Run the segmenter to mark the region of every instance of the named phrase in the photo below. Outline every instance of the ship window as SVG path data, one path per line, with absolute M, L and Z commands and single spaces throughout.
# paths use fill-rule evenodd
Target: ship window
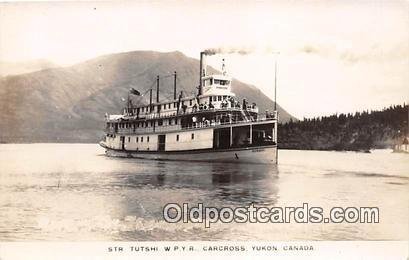
M 192 106 L 192 100 L 189 100 L 189 106 Z
M 174 108 L 178 107 L 177 106 L 177 102 L 174 102 L 173 105 Z
M 140 140 L 141 140 L 142 143 L 143 141 L 143 137 L 142 136 Z
M 163 124 L 163 120 L 158 120 L 158 126 L 162 126 Z
M 223 100 L 226 100 L 227 98 L 227 96 L 223 96 Z
M 129 136 L 128 139 L 128 143 L 131 142 L 131 138 Z
M 221 101 L 222 100 L 222 96 L 218 96 L 218 101 Z
M 210 96 L 209 99 L 210 102 L 212 102 L 212 96 Z
M 139 137 L 136 137 L 136 142 L 138 142 L 139 141 Z
M 229 83 L 229 81 L 227 80 L 219 80 L 215 79 L 214 82 L 215 84 L 224 85 L 228 85 Z
M 147 142 L 149 142 L 149 136 L 147 136 Z
M 194 133 L 191 134 L 191 138 L 193 141 L 194 137 Z
M 144 107 L 142 107 L 141 110 L 141 112 L 144 112 Z
M 179 135 L 176 135 L 176 141 L 179 141 Z

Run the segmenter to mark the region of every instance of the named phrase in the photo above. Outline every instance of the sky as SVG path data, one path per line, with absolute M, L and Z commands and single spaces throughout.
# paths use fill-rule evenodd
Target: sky
M 226 53 L 209 57 L 209 64 L 221 69 L 221 59 L 225 57 L 227 72 L 235 78 L 258 87 L 274 100 L 274 66 L 277 61 L 277 102 L 290 113 L 299 118 L 377 109 L 394 104 L 409 103 L 409 1 L 380 0 L 374 1 L 194 1 L 66 2 L 0 3 L 0 61 L 17 62 L 39 59 L 46 59 L 61 65 L 69 65 L 105 54 L 138 50 L 152 50 L 165 52 L 178 50 L 191 57 L 199 58 L 199 52 L 209 48 L 222 48 Z M 239 54 L 239 50 L 244 50 L 246 55 Z

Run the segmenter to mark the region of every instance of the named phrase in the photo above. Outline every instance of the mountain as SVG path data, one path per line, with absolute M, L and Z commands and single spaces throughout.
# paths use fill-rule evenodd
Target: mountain
M 58 67 L 57 65 L 47 60 L 41 59 L 36 59 L 38 60 L 33 60 L 25 62 L 0 62 L 0 77 L 23 74 L 46 69 Z
M 125 104 L 121 99 L 126 96 L 130 87 L 138 89 L 142 94 L 155 85 L 156 75 L 170 74 L 177 70 L 178 76 L 178 91 L 182 90 L 188 94 L 195 92 L 198 81 L 199 60 L 187 57 L 180 52 L 163 53 L 150 51 L 137 51 L 131 52 L 107 55 L 68 67 L 50 69 L 19 75 L 0 78 L 0 142 L 94 142 L 99 140 L 103 134 L 104 122 L 104 116 L 106 112 L 110 114 L 120 113 Z M 245 84 L 237 80 L 233 80 L 232 88 L 239 98 L 245 97 L 251 102 L 256 102 L 262 112 L 266 109 L 272 110 L 274 103 L 254 86 Z M 173 96 L 173 78 L 169 77 L 161 81 L 161 100 Z M 293 117 L 278 105 L 281 120 L 285 122 Z

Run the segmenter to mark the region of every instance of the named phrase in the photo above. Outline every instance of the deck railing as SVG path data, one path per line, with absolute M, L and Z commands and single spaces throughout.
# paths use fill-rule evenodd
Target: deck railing
M 131 114 L 125 115 L 129 120 L 146 119 L 163 119 L 178 116 L 189 115 L 193 114 L 211 112 L 222 111 L 231 112 L 238 111 L 249 112 L 258 113 L 258 107 L 253 108 L 251 107 L 246 108 L 248 109 L 243 109 L 239 107 L 228 107 L 220 108 L 194 109 L 192 107 L 188 107 L 186 110 L 180 109 L 177 112 L 176 110 L 156 112 L 146 114 L 144 113 L 139 115 Z
M 232 125 L 232 126 L 254 122 L 261 122 L 273 120 L 277 120 L 277 111 L 263 117 L 260 117 L 256 119 L 248 120 L 240 120 L 234 121 L 234 120 L 222 122 L 223 121 L 209 121 L 209 120 L 183 125 L 177 124 L 179 125 L 169 125 L 142 127 L 138 127 L 134 128 L 133 126 L 126 128 L 119 128 L 116 133 L 112 127 L 106 129 L 107 133 L 116 134 L 130 134 L 151 133 L 164 132 L 185 130 L 198 129 L 203 129 L 223 125 L 227 126 L 228 125 Z

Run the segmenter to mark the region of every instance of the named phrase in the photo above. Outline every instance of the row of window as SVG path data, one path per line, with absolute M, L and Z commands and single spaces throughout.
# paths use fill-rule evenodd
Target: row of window
M 176 135 L 176 141 L 179 141 L 179 135 Z M 191 134 L 191 138 L 193 141 L 194 137 L 194 133 Z
M 135 141 L 137 144 L 140 140 L 141 144 L 144 140 L 144 138 L 142 135 L 139 139 L 139 137 L 136 137 Z M 150 138 L 148 135 L 146 138 L 146 142 L 149 142 Z M 131 142 L 131 137 L 128 137 L 128 142 Z
M 139 139 L 139 137 L 136 137 L 135 141 L 136 143 L 141 142 L 141 144 L 144 140 L 144 138 L 142 135 Z M 146 138 L 146 142 L 149 142 L 150 138 L 148 135 Z M 179 134 L 177 134 L 176 137 L 176 141 L 179 141 Z M 191 139 L 194 140 L 194 133 L 191 134 Z M 128 143 L 132 142 L 131 141 L 131 137 L 128 137 Z
M 158 104 L 156 108 L 160 110 L 161 109 L 165 109 L 163 110 L 170 109 L 173 107 L 174 109 L 177 108 L 177 102 L 172 102 L 174 103 L 170 103 L 159 105 Z M 145 106 L 147 107 L 142 107 L 140 108 L 141 112 L 149 112 L 149 106 Z
M 170 109 L 172 108 L 172 104 L 173 105 L 173 109 L 176 109 L 177 107 L 177 102 L 172 102 L 174 103 L 170 103 L 159 105 L 156 106 L 157 111 L 163 109 L 163 110 Z M 228 96 L 226 95 L 222 96 L 210 96 L 209 99 L 210 102 L 215 101 L 219 101 L 226 100 Z M 150 111 L 149 106 L 145 106 L 147 107 L 141 107 L 140 110 L 143 114 L 143 112 L 148 112 Z M 189 102 L 189 107 L 193 106 L 193 103 L 194 99 L 191 99 L 186 101 L 187 102 Z M 182 106 L 185 104 L 185 101 L 182 101 Z M 137 111 L 134 112 L 137 113 Z M 216 79 L 215 81 L 217 81 Z M 222 83 L 221 85 L 223 85 Z
M 211 79 L 208 79 L 204 80 L 204 86 L 209 86 L 214 84 L 223 85 L 229 85 L 230 83 L 230 81 L 228 80 L 222 80 L 210 78 Z
M 128 123 L 118 123 L 118 128 L 121 129 L 125 128 L 126 129 L 130 128 L 149 127 L 153 127 L 154 125 L 154 121 L 145 121 L 147 122 Z M 156 121 L 158 122 L 157 126 L 161 126 L 164 124 L 164 120 L 169 124 L 167 125 L 172 125 L 176 124 L 176 119 L 166 119 L 162 120 L 163 119 Z M 116 123 L 108 123 L 108 127 L 114 127 L 114 124 Z
M 210 96 L 209 99 L 210 102 L 214 102 L 218 101 L 227 100 L 228 98 L 228 96 L 226 95 L 222 96 Z

